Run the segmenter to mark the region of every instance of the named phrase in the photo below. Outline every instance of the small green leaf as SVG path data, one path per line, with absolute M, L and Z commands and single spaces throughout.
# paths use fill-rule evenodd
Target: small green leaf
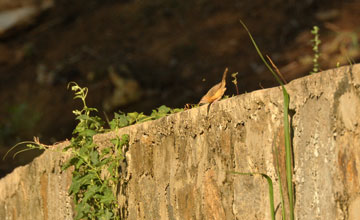
M 75 210 L 77 214 L 75 218 L 77 220 L 84 219 L 82 218 L 86 217 L 85 213 L 89 213 L 91 210 L 91 206 L 89 204 L 85 203 L 86 204 L 76 206 L 75 209 Z
M 128 121 L 130 125 L 136 122 L 137 120 L 137 116 L 138 118 L 139 113 L 135 112 L 131 112 L 133 113 L 128 113 L 127 116 Z
M 109 163 L 109 160 L 110 162 L 112 158 L 111 157 L 107 157 L 107 158 L 102 159 L 100 164 L 98 165 L 102 166 L 105 165 Z
M 175 113 L 182 112 L 185 110 L 181 108 L 175 108 L 171 110 L 171 113 Z
M 111 129 L 115 129 L 125 127 L 129 125 L 129 123 L 127 117 L 123 114 L 119 114 L 115 113 L 115 117 L 114 118 L 109 124 Z
M 113 219 L 113 213 L 111 212 L 107 209 L 106 209 L 104 214 L 100 216 L 100 219 L 103 220 L 109 220 Z
M 62 168 L 62 171 L 66 170 L 68 167 L 69 169 L 69 167 L 74 165 L 78 162 L 79 158 L 75 157 L 74 157 L 70 159 L 62 166 L 61 170 Z
M 95 150 L 91 152 L 90 155 L 90 160 L 94 166 L 97 166 L 99 163 L 99 155 L 97 151 Z
M 140 114 L 139 113 L 136 119 L 137 121 L 138 122 L 148 117 L 149 116 L 144 115 L 142 111 Z
M 158 112 L 161 114 L 166 114 L 170 112 L 171 108 L 168 107 L 164 105 L 163 105 L 158 108 Z
M 84 196 L 82 200 L 84 201 L 82 202 L 87 202 L 88 200 L 89 199 L 95 195 L 98 190 L 99 187 L 96 185 L 91 185 L 93 186 L 87 187 L 89 188 L 85 191 Z
M 104 191 L 104 194 L 100 200 L 101 203 L 106 203 L 104 204 L 110 203 L 116 200 L 115 199 L 115 198 L 112 191 L 109 187 L 106 187 Z
M 116 163 L 111 163 L 108 168 L 109 169 L 107 169 L 111 176 L 115 175 L 114 174 L 115 169 L 116 167 Z
M 93 180 L 97 178 L 96 177 L 93 173 L 87 173 L 86 175 L 82 176 L 77 176 L 73 177 L 72 183 L 69 189 L 69 194 L 75 194 L 79 192 L 80 188 L 90 184 L 92 179 Z
M 129 142 L 129 135 L 127 134 L 123 134 L 121 138 L 120 142 L 118 146 L 121 147 L 128 144 Z
M 91 119 L 90 116 L 82 114 L 78 116 L 77 115 L 76 119 L 81 120 L 90 120 Z
M 113 145 L 118 146 L 120 142 L 120 140 L 117 136 L 116 138 L 114 138 L 110 140 Z
M 141 122 L 149 121 L 155 119 L 151 116 L 148 116 L 144 115 L 142 116 L 138 119 L 139 124 Z
M 76 163 L 75 165 L 74 163 L 75 169 L 79 169 L 79 167 L 83 165 L 85 163 L 84 159 L 80 158 L 76 158 L 78 159 Z
M 91 137 L 95 135 L 96 133 L 97 135 L 97 132 L 93 130 L 87 129 L 84 130 L 80 132 L 79 133 L 80 136 L 86 136 Z
M 106 147 L 108 148 L 103 148 L 101 151 L 102 155 L 106 155 L 110 153 L 110 148 Z
M 71 186 L 70 187 L 68 192 L 70 196 L 71 195 L 74 194 L 78 192 L 80 188 L 80 183 L 77 179 L 76 177 L 73 177 Z

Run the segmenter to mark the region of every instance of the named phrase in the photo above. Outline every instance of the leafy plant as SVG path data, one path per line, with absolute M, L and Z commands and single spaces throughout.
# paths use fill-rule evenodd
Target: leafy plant
M 96 109 L 87 107 L 85 100 L 89 89 L 80 87 L 75 83 L 71 83 L 71 88 L 75 93 L 75 99 L 81 99 L 84 107 L 80 110 L 74 110 L 73 112 L 77 117 L 75 119 L 79 121 L 73 133 L 74 136 L 71 139 L 71 144 L 64 149 L 64 151 L 71 151 L 71 158 L 63 165 L 62 169 L 65 170 L 70 167 L 74 167 L 73 173 L 72 183 L 69 189 L 69 193 L 74 199 L 76 215 L 75 219 L 121 219 L 121 214 L 119 205 L 117 199 L 117 192 L 119 181 L 120 165 L 125 159 L 123 155 L 123 147 L 128 146 L 129 136 L 125 134 L 120 138 L 112 140 L 113 145 L 100 150 L 93 140 L 93 136 L 104 131 L 103 122 L 98 116 L 91 116 L 92 112 L 97 111 Z
M 161 106 L 156 109 L 158 110 L 152 110 L 152 114 L 148 116 L 142 113 L 134 112 L 125 114 L 125 113 L 120 114 L 118 113 L 114 113 L 114 118 L 113 120 L 109 122 L 110 129 L 113 130 L 119 128 L 125 127 L 133 124 L 145 122 L 146 121 L 155 120 L 171 114 L 179 112 L 184 111 L 184 109 L 176 108 L 172 109 L 164 105 Z
M 71 155 L 67 162 L 62 166 L 62 170 L 66 170 L 73 166 L 73 176 L 71 185 L 69 189 L 69 194 L 73 196 L 76 214 L 75 219 L 107 219 L 111 220 L 124 219 L 127 214 L 119 205 L 117 198 L 122 180 L 121 173 L 126 165 L 124 154 L 129 145 L 129 135 L 125 134 L 120 137 L 111 140 L 112 145 L 101 148 L 97 146 L 93 139 L 94 135 L 105 132 L 109 129 L 105 129 L 103 120 L 99 117 L 92 114 L 97 112 L 97 109 L 88 107 L 86 103 L 86 98 L 89 90 L 86 87 L 82 88 L 74 82 L 67 84 L 75 94 L 74 99 L 80 99 L 83 105 L 82 109 L 72 111 L 76 116 L 78 123 L 74 131 L 69 146 L 65 147 L 62 152 L 70 152 Z M 134 112 L 130 113 L 115 113 L 114 119 L 109 122 L 110 129 L 111 130 L 150 120 L 154 120 L 177 112 L 183 111 L 183 109 L 172 109 L 163 105 L 155 110 L 148 116 L 141 113 Z M 34 137 L 34 141 L 27 141 L 21 142 L 12 147 L 5 155 L 3 159 L 13 150 L 17 147 L 25 144 L 27 148 L 17 152 L 12 156 L 14 157 L 23 152 L 34 149 L 57 151 L 44 144 L 40 143 L 39 138 Z
M 313 70 L 309 73 L 311 74 L 319 72 L 320 68 L 320 66 L 318 62 L 319 57 L 320 59 L 319 47 L 320 43 L 321 43 L 319 31 L 319 27 L 318 26 L 314 26 L 311 32 L 314 36 L 314 39 L 312 40 L 313 46 L 314 55 L 313 62 Z

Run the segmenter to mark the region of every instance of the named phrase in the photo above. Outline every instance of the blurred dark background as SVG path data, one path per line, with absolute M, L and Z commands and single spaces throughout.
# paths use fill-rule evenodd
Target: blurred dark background
M 210 87 L 220 81 L 225 67 L 229 67 L 230 73 L 238 72 L 239 93 L 247 92 L 277 85 L 272 76 L 265 68 L 238 19 L 242 19 L 247 25 L 264 54 L 269 54 L 280 69 L 287 81 L 309 74 L 312 68 L 311 28 L 315 25 L 320 26 L 321 52 L 320 64 L 322 69 L 334 68 L 338 65 L 347 65 L 350 61 L 359 62 L 360 55 L 358 41 L 359 37 L 360 1 L 314 0 L 298 1 L 294 0 L 252 1 L 230 0 L 215 1 L 167 0 L 138 1 L 102 0 L 18 0 L 16 1 L 0 1 L 0 156 L 2 157 L 9 148 L 20 141 L 32 140 L 33 136 L 39 136 L 42 143 L 49 144 L 70 138 L 76 122 L 72 110 L 80 107 L 79 100 L 73 100 L 73 92 L 66 89 L 68 82 L 75 81 L 81 86 L 90 88 L 87 100 L 89 106 L 98 108 L 100 117 L 104 118 L 104 111 L 111 119 L 115 111 L 129 112 L 134 111 L 147 113 L 163 104 L 168 106 L 181 108 L 188 103 L 197 103 Z M 12 159 L 12 154 L 5 160 L 0 162 L 0 178 L 13 170 L 14 167 L 28 163 L 41 152 L 29 151 Z M 227 95 L 236 95 L 235 87 L 228 76 Z

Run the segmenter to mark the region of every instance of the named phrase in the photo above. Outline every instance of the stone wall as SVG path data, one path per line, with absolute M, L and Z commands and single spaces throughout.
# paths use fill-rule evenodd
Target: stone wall
M 281 155 L 283 151 L 283 101 L 281 88 L 277 87 L 258 91 L 223 100 L 213 104 L 208 115 L 206 106 L 171 115 L 160 119 L 124 128 L 117 131 L 95 136 L 96 142 L 101 145 L 107 145 L 111 139 L 124 133 L 130 134 L 130 146 L 126 156 L 128 164 L 126 179 L 128 183 L 124 195 L 119 195 L 121 202 L 127 207 L 128 219 L 217 219 L 270 219 L 268 191 L 266 180 L 259 176 L 241 176 L 227 173 L 227 171 L 252 172 L 267 173 L 274 180 L 275 205 L 280 204 L 278 178 L 275 174 L 273 154 L 273 147 L 278 147 Z M 292 142 L 294 150 L 294 180 L 296 195 L 296 219 L 360 219 L 360 147 L 360 64 L 327 71 L 292 81 L 286 87 L 290 95 L 290 105 Z M 28 165 L 18 168 L 4 178 L 0 180 L 0 219 L 72 219 L 73 211 L 71 200 L 67 195 L 67 190 L 71 182 L 71 172 L 62 173 L 59 167 L 64 160 L 64 155 L 54 152 L 46 152 Z M 61 148 L 65 142 L 53 148 Z M 277 217 L 281 219 L 279 210 Z

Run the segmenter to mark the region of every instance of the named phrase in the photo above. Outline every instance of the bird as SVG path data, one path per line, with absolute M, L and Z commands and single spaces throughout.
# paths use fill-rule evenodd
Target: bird
M 226 90 L 226 77 L 228 70 L 228 68 L 226 68 L 224 72 L 222 77 L 222 81 L 214 86 L 203 96 L 198 104 L 200 105 L 203 104 L 210 104 L 217 101 L 221 99 L 224 94 Z

